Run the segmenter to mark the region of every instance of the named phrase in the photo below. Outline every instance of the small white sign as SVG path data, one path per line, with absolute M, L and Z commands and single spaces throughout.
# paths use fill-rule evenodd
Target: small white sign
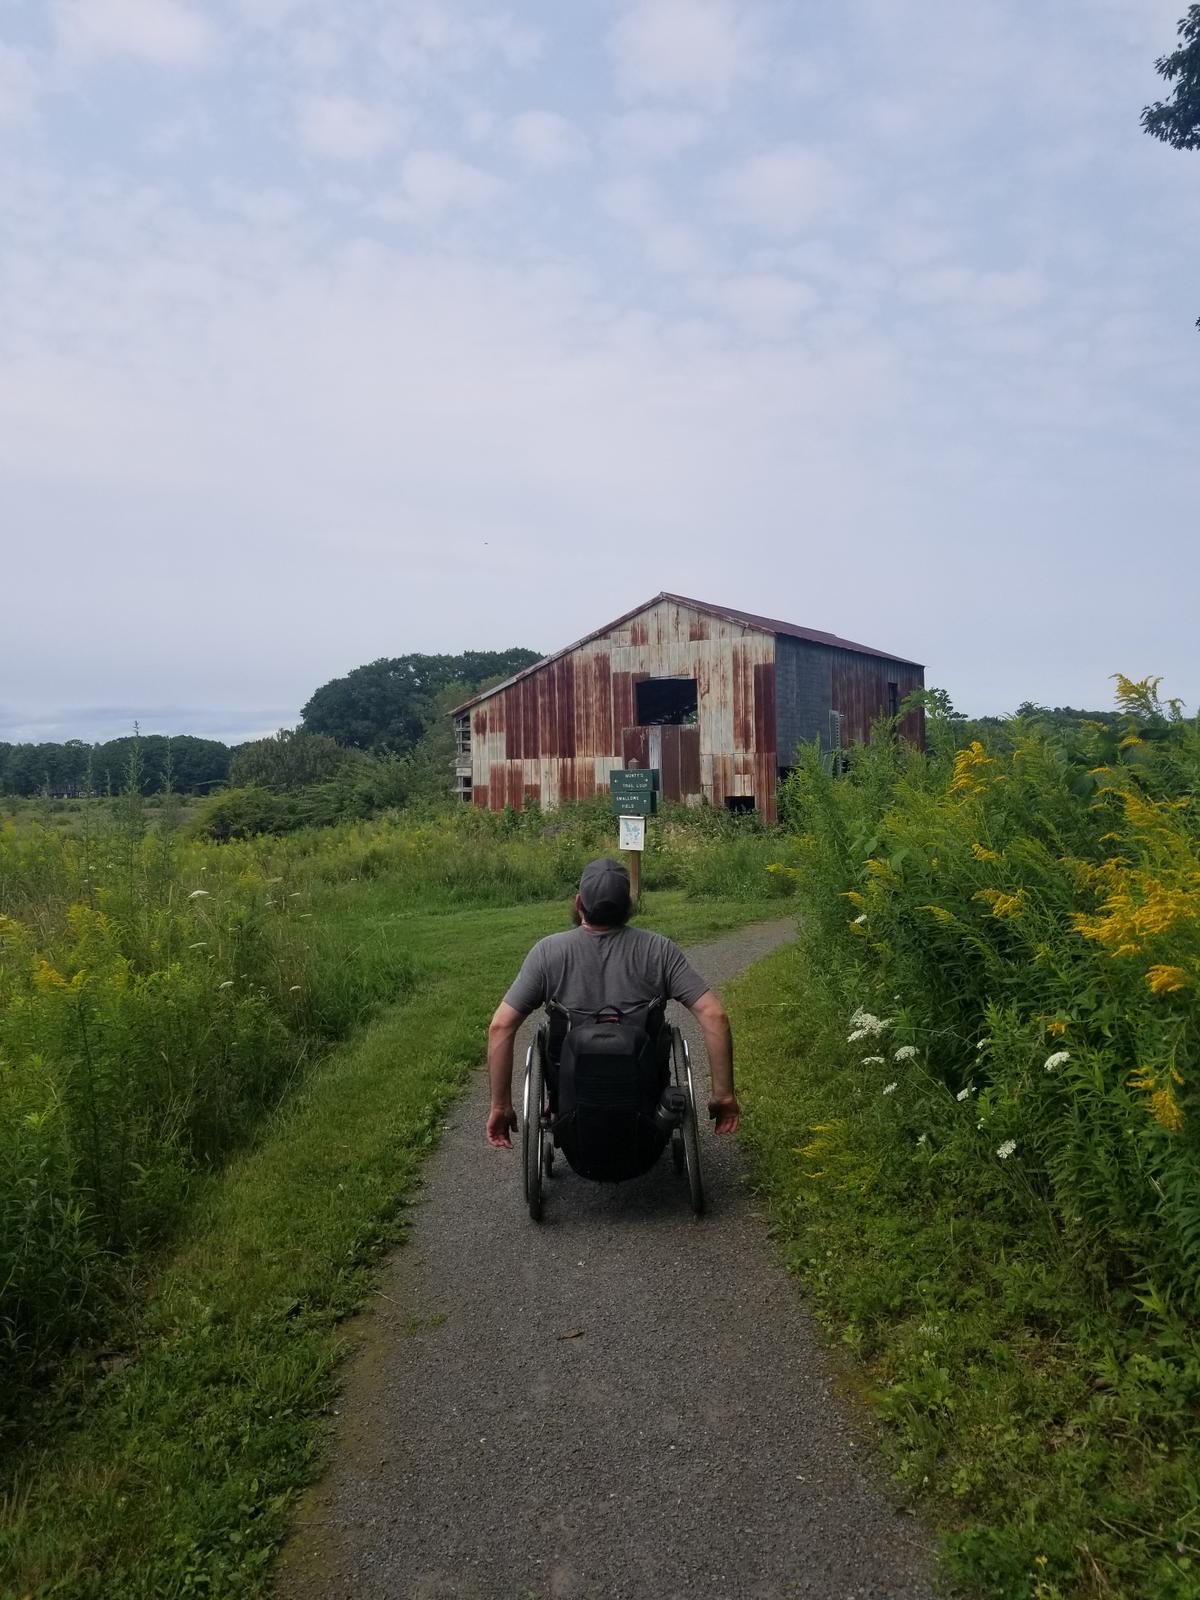
M 646 820 L 644 816 L 620 816 L 619 821 L 619 849 L 626 851 L 645 851 L 645 832 Z

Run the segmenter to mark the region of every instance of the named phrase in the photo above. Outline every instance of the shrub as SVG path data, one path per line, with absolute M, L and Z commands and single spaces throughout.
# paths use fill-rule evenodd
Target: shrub
M 1120 725 L 1092 724 L 1072 739 L 1016 724 L 997 751 L 978 738 L 927 759 L 882 742 L 856 753 L 846 777 L 835 779 L 811 750 L 788 784 L 787 805 L 802 832 L 795 869 L 810 916 L 836 948 L 858 945 L 868 980 L 897 1017 L 897 1035 L 918 1045 L 950 1108 L 964 1089 L 975 1095 L 987 1145 L 1016 1144 L 1023 1181 L 1049 1210 L 1063 1242 L 1087 1267 L 1099 1292 L 1150 1279 L 1195 1306 L 1200 1293 L 1200 1123 L 1196 1078 L 1200 1045 L 1200 814 L 1193 794 L 1200 771 L 1200 733 L 1174 703 L 1161 704 L 1154 684 L 1119 680 Z

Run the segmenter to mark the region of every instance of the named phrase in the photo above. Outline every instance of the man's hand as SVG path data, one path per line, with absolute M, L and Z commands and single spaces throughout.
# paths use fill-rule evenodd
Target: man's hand
M 524 1015 L 502 1000 L 491 1020 L 488 1036 L 488 1056 L 491 1102 L 486 1134 L 489 1143 L 496 1148 L 511 1148 L 510 1132 L 516 1129 L 517 1121 L 512 1102 L 513 1055 L 515 1038 Z
M 715 1121 L 715 1130 L 717 1134 L 734 1133 L 739 1123 L 741 1111 L 735 1094 L 711 1096 L 708 1102 L 709 1116 Z
M 512 1148 L 510 1133 L 517 1131 L 518 1120 L 513 1106 L 510 1102 L 507 1106 L 492 1106 L 487 1121 L 486 1135 L 488 1143 L 497 1148 Z

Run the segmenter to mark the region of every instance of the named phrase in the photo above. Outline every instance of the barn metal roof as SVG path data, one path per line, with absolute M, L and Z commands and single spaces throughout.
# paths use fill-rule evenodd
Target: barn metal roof
M 870 646 L 849 641 L 834 634 L 691 598 L 667 591 L 662 592 L 588 634 L 453 708 L 449 715 L 456 715 L 489 698 L 588 643 L 621 626 L 660 602 L 668 601 L 766 633 L 791 637 L 826 646 L 872 656 L 910 666 L 925 665 Z

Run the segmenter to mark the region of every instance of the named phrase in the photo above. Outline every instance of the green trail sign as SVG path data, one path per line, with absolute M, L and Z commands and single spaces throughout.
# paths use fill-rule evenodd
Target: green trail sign
M 656 769 L 634 769 L 611 772 L 610 777 L 611 792 L 614 813 L 618 815 L 646 815 L 656 811 L 659 775 Z

